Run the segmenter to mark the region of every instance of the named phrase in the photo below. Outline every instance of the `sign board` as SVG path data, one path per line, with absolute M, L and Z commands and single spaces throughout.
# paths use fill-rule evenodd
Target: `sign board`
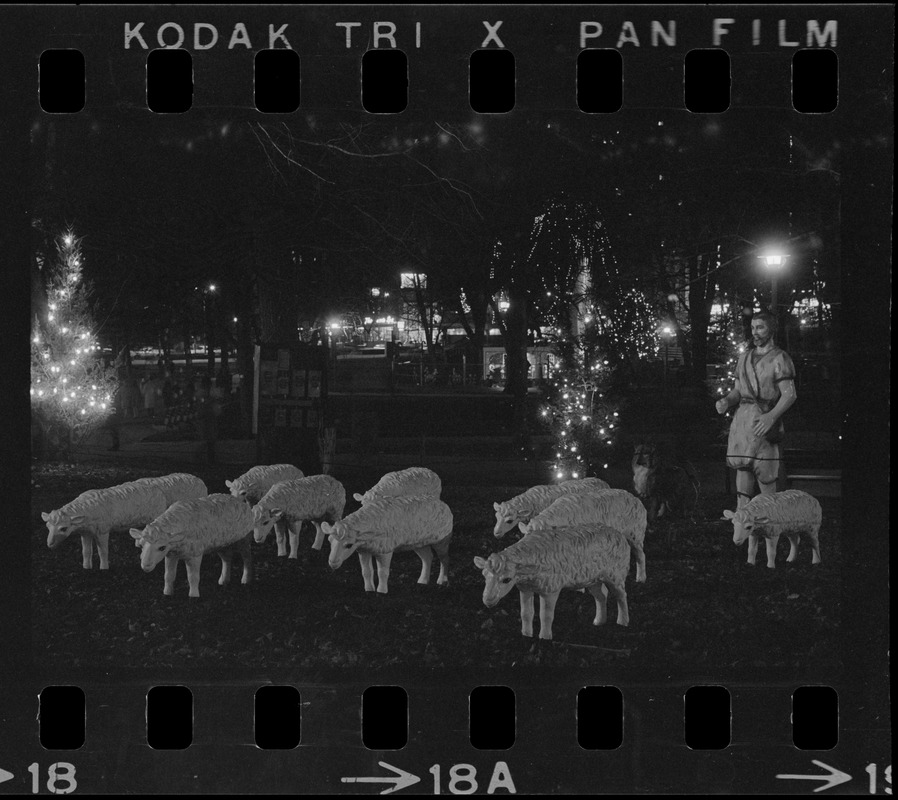
M 265 343 L 254 348 L 253 432 L 257 439 L 257 455 L 260 463 L 293 463 L 308 473 L 320 471 L 318 436 L 326 421 L 328 384 L 327 372 L 328 350 L 325 346 L 314 344 L 273 344 Z

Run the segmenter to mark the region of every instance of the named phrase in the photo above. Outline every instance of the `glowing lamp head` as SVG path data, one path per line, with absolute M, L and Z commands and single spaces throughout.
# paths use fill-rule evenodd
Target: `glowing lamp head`
M 788 256 L 780 252 L 772 251 L 759 256 L 759 257 L 767 268 L 773 270 L 778 270 L 785 266 Z

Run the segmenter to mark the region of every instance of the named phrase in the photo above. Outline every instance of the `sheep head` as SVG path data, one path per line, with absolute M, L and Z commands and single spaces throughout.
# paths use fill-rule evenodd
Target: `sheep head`
M 265 509 L 257 505 L 252 508 L 253 523 L 254 541 L 258 543 L 264 542 L 273 527 L 283 516 L 284 510 L 280 508 Z
M 48 513 L 42 512 L 42 519 L 46 523 L 48 530 L 48 535 L 47 544 L 50 549 L 53 549 L 63 542 L 68 536 L 76 530 L 85 522 L 85 515 L 75 515 L 71 516 L 59 510 L 55 510 Z
M 734 544 L 739 545 L 743 543 L 750 535 L 754 534 L 757 526 L 765 524 L 769 522 L 769 517 L 765 516 L 755 516 L 744 508 L 735 512 L 728 510 L 724 510 L 722 518 L 732 521 L 734 532 L 733 540 Z
M 324 534 L 330 537 L 330 552 L 328 563 L 332 569 L 336 569 L 364 543 L 365 534 L 348 527 L 343 521 L 338 521 L 333 524 L 322 522 L 321 529 Z
M 152 526 L 147 526 L 143 531 L 133 528 L 129 531 L 137 547 L 141 548 L 141 554 L 140 558 L 141 568 L 146 572 L 152 571 L 159 562 L 172 552 L 174 544 L 172 538 L 152 528 Z
M 243 500 L 247 500 L 247 489 L 242 487 L 236 480 L 232 481 L 226 480 L 225 483 L 231 494 L 231 495 L 239 498 Z
M 530 518 L 526 512 L 509 508 L 508 503 L 502 503 L 494 503 L 494 508 L 496 515 L 496 522 L 493 533 L 496 538 L 501 538 L 517 524 L 521 521 Z
M 474 558 L 475 565 L 481 570 L 485 580 L 485 586 L 482 599 L 485 606 L 493 607 L 514 587 L 517 576 L 517 565 L 509 561 L 500 554 L 492 554 L 486 559 L 479 557 Z

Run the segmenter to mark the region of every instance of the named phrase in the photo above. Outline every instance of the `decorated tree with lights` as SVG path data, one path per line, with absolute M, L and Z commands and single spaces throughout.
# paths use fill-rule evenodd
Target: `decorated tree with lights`
M 552 268 L 543 270 L 539 301 L 544 319 L 551 324 L 559 360 L 547 397 L 548 402 L 541 412 L 555 434 L 554 479 L 584 478 L 608 467 L 619 428 L 619 410 L 612 392 L 617 378 L 631 369 L 636 361 L 652 354 L 657 341 L 656 311 L 642 290 L 635 284 L 632 269 L 625 280 L 614 256 L 601 212 L 592 204 L 580 202 L 552 203 L 536 221 L 532 253 Z
M 83 262 L 79 240 L 70 229 L 57 239 L 56 263 L 45 265 L 47 301 L 47 312 L 45 318 L 35 317 L 31 339 L 31 404 L 34 415 L 40 423 L 45 439 L 66 457 L 70 456 L 71 446 L 104 421 L 113 410 L 113 397 L 117 387 L 114 369 L 104 365 L 95 336 L 95 326 L 88 304 L 90 289 L 83 279 Z

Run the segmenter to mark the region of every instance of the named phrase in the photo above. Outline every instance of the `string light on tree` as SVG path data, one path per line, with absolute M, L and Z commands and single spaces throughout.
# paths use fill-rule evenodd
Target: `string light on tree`
M 99 425 L 111 410 L 111 400 L 117 386 L 113 368 L 106 368 L 96 354 L 99 347 L 92 332 L 94 325 L 89 309 L 88 299 L 90 291 L 83 280 L 83 263 L 79 240 L 70 228 L 57 241 L 57 258 L 55 264 L 49 265 L 47 286 L 48 312 L 45 319 L 35 318 L 31 339 L 31 399 L 32 407 L 46 433 L 53 432 L 68 445 Z

